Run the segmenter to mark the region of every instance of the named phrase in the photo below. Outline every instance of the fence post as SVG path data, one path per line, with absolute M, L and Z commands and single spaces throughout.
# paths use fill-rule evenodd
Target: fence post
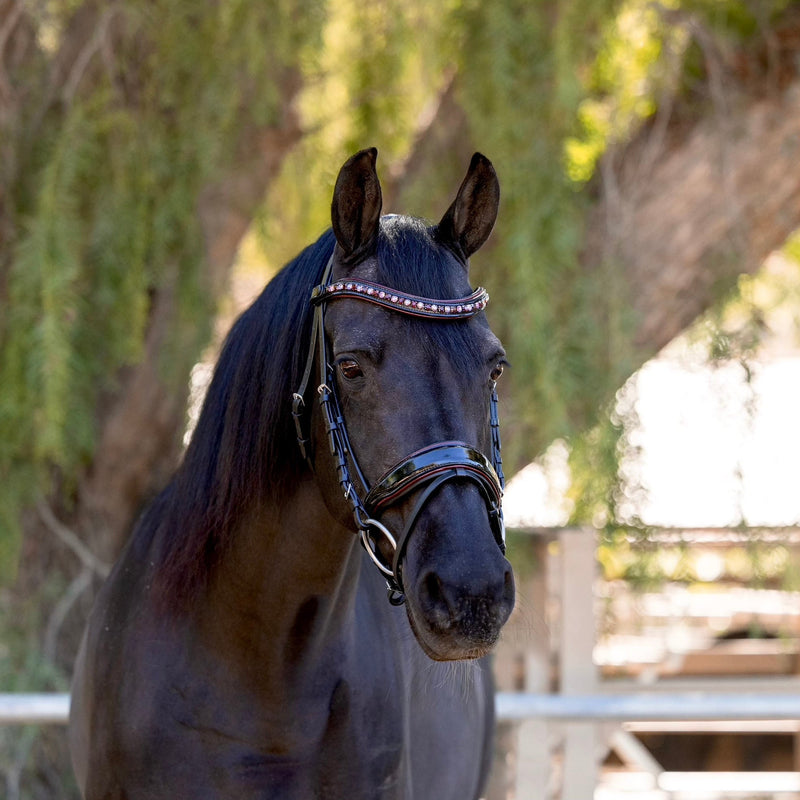
M 537 537 L 534 544 L 538 569 L 537 579 L 531 583 L 526 601 L 530 604 L 532 611 L 542 622 L 539 635 L 535 636 L 525 657 L 524 688 L 526 692 L 547 694 L 550 690 L 550 660 L 552 649 L 548 626 L 545 622 L 549 603 L 549 596 L 553 589 L 552 571 L 552 560 L 548 554 L 549 541 L 544 537 Z M 549 800 L 551 780 L 551 746 L 552 726 L 545 717 L 526 719 L 519 723 L 516 738 L 516 758 L 515 797 L 519 800 Z
M 596 543 L 594 529 L 583 528 L 560 531 L 559 544 L 561 563 L 561 598 L 559 658 L 560 662 L 561 694 L 568 695 L 592 693 L 597 689 L 597 677 L 593 657 L 595 639 L 594 590 L 596 574 Z M 598 728 L 595 722 L 569 722 L 565 727 L 562 785 L 562 800 L 589 800 L 593 797 L 598 775 Z

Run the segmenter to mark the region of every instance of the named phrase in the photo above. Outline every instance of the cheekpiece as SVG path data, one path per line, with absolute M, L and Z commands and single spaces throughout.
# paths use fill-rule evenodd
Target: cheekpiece
M 479 287 L 470 295 L 461 299 L 439 300 L 403 293 L 375 283 L 364 281 L 337 281 L 332 283 L 317 286 L 312 290 L 311 301 L 315 305 L 339 298 L 352 298 L 364 300 L 389 309 L 417 317 L 453 320 L 470 317 L 484 310 L 489 300 L 489 294 L 483 287 Z

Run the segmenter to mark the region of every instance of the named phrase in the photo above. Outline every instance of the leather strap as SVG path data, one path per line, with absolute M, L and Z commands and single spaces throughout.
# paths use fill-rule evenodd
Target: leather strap
M 324 337 L 322 305 L 315 305 L 310 343 L 303 374 L 299 387 L 292 395 L 292 414 L 295 426 L 298 444 L 303 458 L 311 464 L 311 455 L 308 448 L 309 439 L 304 435 L 303 422 L 305 403 L 304 397 L 310 380 L 315 355 L 319 352 L 321 357 L 324 361 L 324 348 L 320 349 L 317 345 L 317 338 L 321 335 L 321 340 L 324 344 Z M 335 252 L 335 247 L 323 271 L 322 283 L 326 284 L 329 280 L 333 265 Z M 324 362 L 320 367 L 324 374 L 325 367 Z

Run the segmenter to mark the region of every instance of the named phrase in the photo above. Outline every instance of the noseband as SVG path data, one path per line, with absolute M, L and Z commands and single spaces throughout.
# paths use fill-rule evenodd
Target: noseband
M 371 487 L 364 477 L 350 444 L 337 392 L 333 368 L 329 361 L 324 328 L 324 306 L 329 301 L 345 298 L 366 301 L 406 315 L 441 321 L 448 321 L 468 318 L 482 311 L 488 303 L 488 293 L 481 287 L 467 297 L 455 300 L 438 300 L 415 296 L 367 281 L 329 281 L 334 259 L 332 254 L 319 285 L 313 289 L 310 300 L 314 308 L 311 342 L 301 383 L 293 398 L 292 412 L 301 454 L 311 464 L 309 441 L 303 430 L 304 400 L 316 355 L 320 370 L 320 383 L 317 389 L 330 449 L 336 465 L 338 481 L 350 506 L 365 550 L 387 581 L 390 601 L 397 606 L 405 601 L 401 563 L 409 535 L 426 502 L 448 480 L 467 479 L 477 484 L 486 505 L 493 533 L 500 550 L 505 553 L 505 533 L 501 504 L 504 486 L 496 386 L 493 381 L 490 402 L 490 422 L 492 446 L 491 460 L 467 443 L 456 441 L 434 443 L 411 454 L 394 465 Z M 419 494 L 399 536 L 395 537 L 377 517 L 384 511 L 415 492 Z M 394 551 L 391 563 L 384 563 L 375 541 L 376 534 L 384 537 Z M 352 482 L 348 458 L 357 478 L 366 493 L 362 499 Z

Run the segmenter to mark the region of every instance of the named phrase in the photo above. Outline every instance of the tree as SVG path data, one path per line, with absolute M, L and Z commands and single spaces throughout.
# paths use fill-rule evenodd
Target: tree
M 24 643 L 0 667 L 0 682 L 11 682 L 36 642 L 63 673 L 38 672 L 36 688 L 64 682 L 91 594 L 88 575 L 113 559 L 140 507 L 166 480 L 179 457 L 189 372 L 210 338 L 211 322 L 241 238 L 256 218 L 275 269 L 327 226 L 331 183 L 339 165 L 352 151 L 374 143 L 380 147 L 387 208 L 439 218 L 473 150 L 483 150 L 495 163 L 504 189 L 500 219 L 490 251 L 475 259 L 475 282 L 491 287 L 490 318 L 507 343 L 512 363 L 504 404 L 505 450 L 517 466 L 557 436 L 575 435 L 591 426 L 626 376 L 800 226 L 798 151 L 797 3 L 693 0 L 663 5 L 638 0 L 523 3 L 458 0 L 441 8 L 414 1 L 365 4 L 352 0 L 249 3 L 244 0 L 135 0 L 32 3 L 0 0 L 0 548 L 7 575 L 21 564 L 5 618 Z M 47 796 L 45 776 L 32 795 Z

